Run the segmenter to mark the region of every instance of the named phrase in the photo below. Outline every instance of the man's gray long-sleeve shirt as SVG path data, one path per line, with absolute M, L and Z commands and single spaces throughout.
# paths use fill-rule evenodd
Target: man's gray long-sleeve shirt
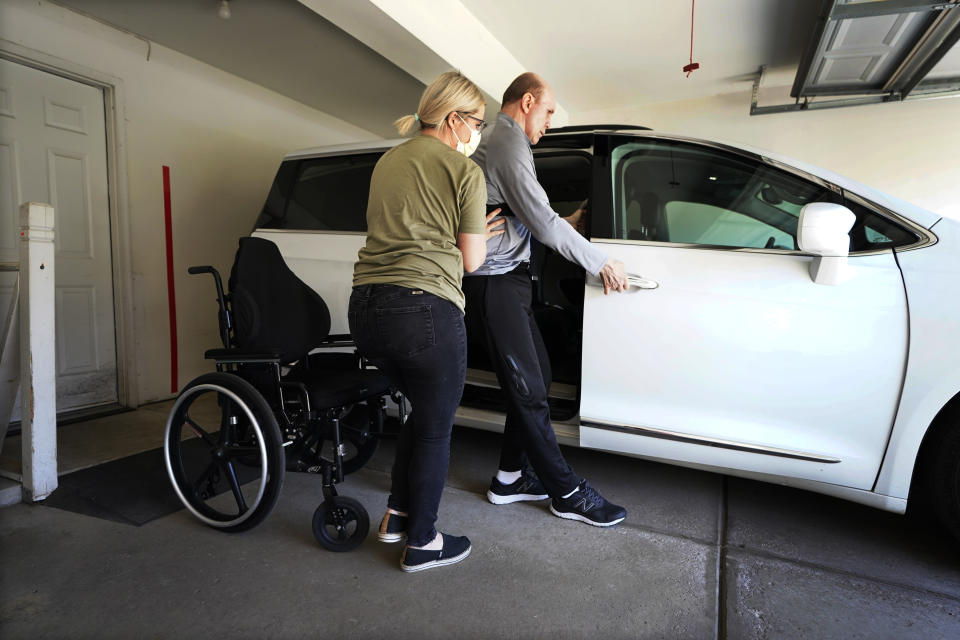
M 567 259 L 580 265 L 590 274 L 597 275 L 607 259 L 605 253 L 584 238 L 552 209 L 547 195 L 537 179 L 530 142 L 520 125 L 510 116 L 500 112 L 490 132 L 485 132 L 477 151 L 471 156 L 482 169 L 486 180 L 488 205 L 505 203 L 515 215 L 504 219 L 505 232 L 488 240 L 486 261 L 478 269 L 465 276 L 496 275 L 509 272 L 521 263 L 530 259 L 530 234 L 545 245 L 555 250 Z

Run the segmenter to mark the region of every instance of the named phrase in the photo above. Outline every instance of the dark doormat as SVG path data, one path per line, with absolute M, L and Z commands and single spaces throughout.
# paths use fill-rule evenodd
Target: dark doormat
M 139 526 L 179 510 L 183 506 L 174 492 L 167 474 L 162 447 L 127 457 L 59 477 L 59 486 L 42 504 L 46 506 L 131 525 Z
M 183 506 L 172 487 L 166 469 L 163 448 L 158 448 L 65 475 L 59 478 L 59 487 L 40 504 L 50 507 L 121 523 L 139 526 L 180 510 Z M 183 456 L 209 456 L 209 451 L 199 438 L 183 442 Z M 241 473 L 241 483 L 245 479 Z

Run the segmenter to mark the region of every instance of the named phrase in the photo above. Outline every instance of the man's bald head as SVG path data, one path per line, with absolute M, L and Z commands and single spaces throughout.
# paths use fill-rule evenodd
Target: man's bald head
M 512 118 L 521 128 L 532 144 L 536 144 L 549 128 L 552 116 L 556 109 L 556 100 L 552 88 L 537 75 L 531 72 L 527 72 L 517 77 L 509 86 L 504 94 L 501 109 L 502 113 Z
M 532 72 L 525 72 L 512 81 L 504 93 L 502 98 L 501 105 L 505 106 L 517 102 L 527 93 L 531 93 L 536 100 L 540 98 L 547 84 L 538 75 Z

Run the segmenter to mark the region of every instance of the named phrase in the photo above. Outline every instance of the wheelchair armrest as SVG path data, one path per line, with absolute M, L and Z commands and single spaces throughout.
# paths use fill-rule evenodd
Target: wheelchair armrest
M 268 363 L 281 362 L 281 354 L 276 351 L 249 350 L 234 348 L 227 349 L 223 348 L 207 350 L 204 355 L 206 359 L 212 359 L 218 362 L 245 363 L 255 362 Z

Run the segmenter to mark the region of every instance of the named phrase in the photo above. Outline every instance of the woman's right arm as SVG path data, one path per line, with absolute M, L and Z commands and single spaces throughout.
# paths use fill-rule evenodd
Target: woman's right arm
M 469 273 L 474 271 L 482 265 L 486 257 L 486 245 L 488 239 L 504 233 L 503 225 L 505 221 L 501 218 L 492 222 L 490 221 L 499 214 L 501 210 L 497 209 L 486 215 L 486 230 L 485 234 L 463 233 L 458 233 L 457 240 L 457 245 L 463 256 L 464 270 Z
M 457 241 L 457 245 L 463 256 L 463 260 L 464 270 L 469 273 L 475 271 L 484 261 L 486 257 L 486 234 L 458 233 Z

